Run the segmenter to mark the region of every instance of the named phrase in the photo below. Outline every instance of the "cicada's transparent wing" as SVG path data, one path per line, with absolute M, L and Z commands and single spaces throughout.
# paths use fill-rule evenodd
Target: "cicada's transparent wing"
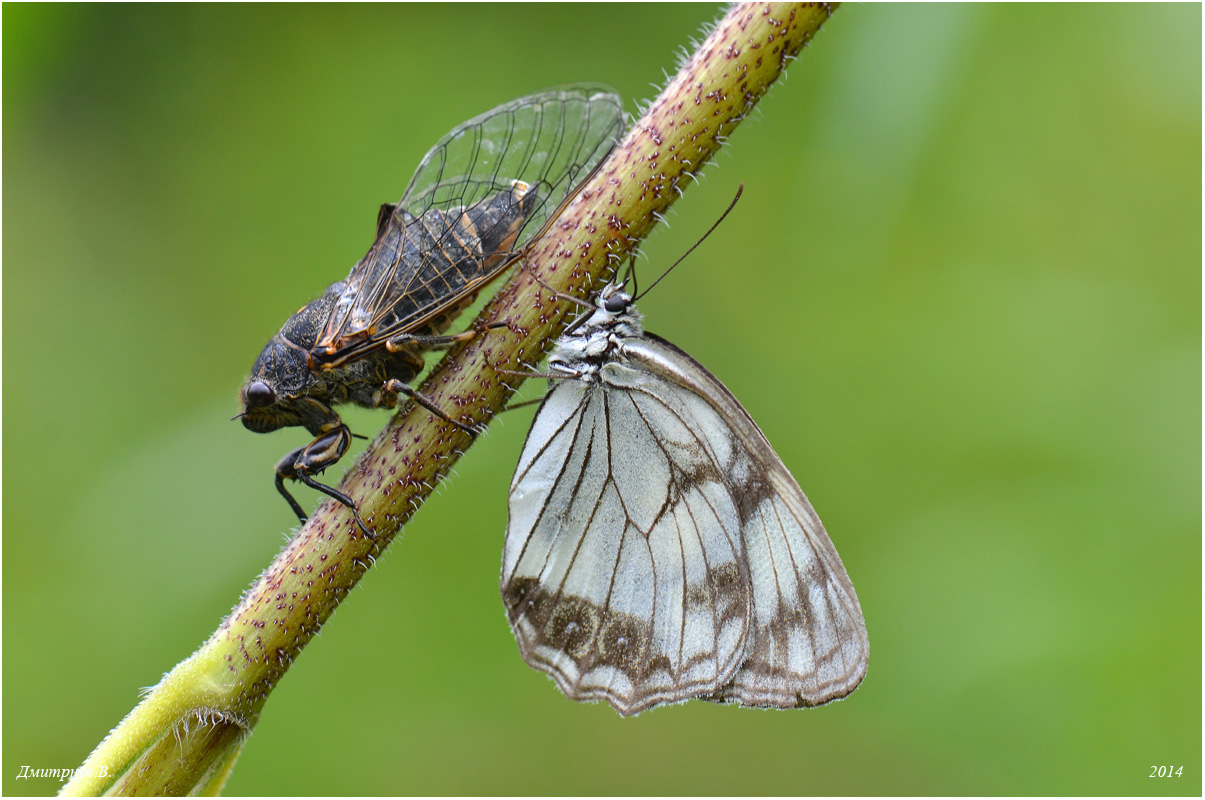
M 518 98 L 466 122 L 446 135 L 422 160 L 399 205 L 416 218 L 432 208 L 449 209 L 460 207 L 472 208 L 493 195 L 510 189 L 513 181 L 522 181 L 542 195 L 525 220 L 536 230 L 545 223 L 548 213 L 559 205 L 571 191 L 610 150 L 621 130 L 623 118 L 621 100 L 612 88 L 597 84 L 574 84 Z
M 374 246 L 350 273 L 341 297 L 313 353 L 319 363 L 342 363 L 380 346 L 388 338 L 405 334 L 430 335 L 441 332 L 484 285 L 507 267 L 571 196 L 572 192 L 612 148 L 623 127 L 621 98 L 604 86 L 583 83 L 518 98 L 462 124 L 441 139 L 423 159 L 397 207 L 383 209 Z

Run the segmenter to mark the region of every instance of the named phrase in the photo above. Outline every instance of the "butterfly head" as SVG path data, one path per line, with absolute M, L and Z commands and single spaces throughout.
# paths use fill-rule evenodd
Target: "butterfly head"
M 601 334 L 607 337 L 616 337 L 623 338 L 640 336 L 643 332 L 642 316 L 635 306 L 633 296 L 624 291 L 624 284 L 609 283 L 598 293 L 595 310 L 583 325 L 583 334 L 588 336 Z
M 600 292 L 596 301 L 596 306 L 603 314 L 613 317 L 618 316 L 628 311 L 633 305 L 633 297 L 623 291 L 624 284 L 608 283 Z
M 636 308 L 632 296 L 624 292 L 622 284 L 609 283 L 597 295 L 594 309 L 568 328 L 558 343 L 549 363 L 555 369 L 591 374 L 621 343 L 623 339 L 637 338 L 643 335 L 642 317 Z

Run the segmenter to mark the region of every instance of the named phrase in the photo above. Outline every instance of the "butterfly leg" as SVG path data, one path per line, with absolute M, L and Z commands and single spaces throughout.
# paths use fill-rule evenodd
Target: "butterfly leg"
M 537 275 L 532 274 L 534 278 L 539 285 L 551 293 L 553 297 L 574 303 L 581 307 L 592 311 L 594 307 L 592 303 L 583 300 L 577 297 L 559 291 L 543 280 Z
M 524 407 L 541 403 L 543 402 L 547 395 L 546 394 L 537 398 L 507 405 L 500 413 L 510 412 L 518 409 Z
M 497 373 L 501 374 L 526 378 L 541 378 L 550 380 L 571 379 L 579 379 L 586 374 L 583 370 L 567 370 L 562 368 L 557 372 L 544 372 L 521 370 L 513 370 L 500 368 L 495 370 Z
M 503 369 L 496 370 L 499 374 L 529 378 L 542 378 L 550 380 L 571 379 L 579 379 L 586 373 L 575 370 L 562 369 L 556 373 L 544 373 L 532 371 L 526 371 Z M 500 413 L 509 412 L 527 406 L 542 403 L 547 395 L 537 398 L 507 405 Z
M 312 476 L 337 462 L 346 451 L 352 435 L 345 425 L 340 425 L 319 436 L 311 443 L 288 454 L 277 464 L 275 482 L 277 489 L 303 523 L 308 519 L 300 505 L 284 486 L 284 479 L 297 480 L 331 497 L 351 509 L 358 526 L 370 538 L 376 538 L 363 523 L 351 498 L 333 488 L 314 480 Z

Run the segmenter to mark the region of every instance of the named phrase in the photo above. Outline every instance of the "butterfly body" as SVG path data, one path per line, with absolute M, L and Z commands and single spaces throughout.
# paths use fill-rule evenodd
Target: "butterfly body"
M 545 398 L 522 453 L 510 493 L 510 518 L 503 560 L 502 591 L 511 626 L 527 663 L 551 675 L 568 697 L 579 700 L 608 700 L 622 715 L 693 697 L 755 706 L 790 707 L 817 705 L 849 694 L 864 676 L 868 646 L 860 606 L 842 564 L 810 504 L 752 419 L 719 381 L 681 349 L 645 331 L 630 297 L 613 284 L 604 289 L 591 316 L 560 340 L 548 362 L 551 374 L 564 375 Z

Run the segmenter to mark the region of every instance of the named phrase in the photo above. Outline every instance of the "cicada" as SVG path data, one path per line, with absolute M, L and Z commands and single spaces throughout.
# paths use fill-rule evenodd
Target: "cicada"
M 348 402 L 369 408 L 395 407 L 400 395 L 409 395 L 433 413 L 451 419 L 409 385 L 423 368 L 425 350 L 474 336 L 474 331 L 445 337 L 444 332 L 482 288 L 522 257 L 529 245 L 552 224 L 584 180 L 612 148 L 624 125 L 621 98 L 601 85 L 576 84 L 518 98 L 470 120 L 450 131 L 424 156 L 399 203 L 381 206 L 373 245 L 347 276 L 290 317 L 260 353 L 240 394 L 242 423 L 251 431 L 265 433 L 289 426 L 303 426 L 315 439 L 288 454 L 275 467 L 275 486 L 303 523 L 306 515 L 283 481 L 296 479 L 350 507 L 362 529 L 367 533 L 351 498 L 313 478 L 344 456 L 353 435 L 333 407 Z

